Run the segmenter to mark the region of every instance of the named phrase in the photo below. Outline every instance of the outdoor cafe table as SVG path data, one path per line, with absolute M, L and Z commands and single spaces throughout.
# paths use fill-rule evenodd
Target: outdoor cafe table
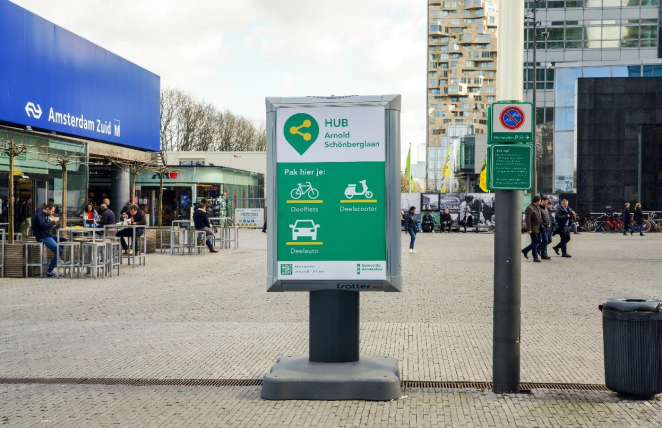
M 102 238 L 98 236 L 96 232 L 102 232 L 102 229 L 91 228 L 70 227 L 66 228 L 60 228 L 56 230 L 56 240 L 58 245 L 56 245 L 56 256 L 59 263 L 60 257 L 59 246 L 61 233 L 64 239 L 64 234 L 71 235 L 73 240 L 73 235 L 79 234 L 80 235 L 84 235 L 85 238 L 87 234 L 91 235 L 91 241 L 96 243 L 96 240 L 102 240 Z M 72 253 L 71 258 L 75 257 Z
M 146 232 L 147 225 L 127 225 L 119 224 L 117 225 L 107 225 L 103 228 L 105 233 L 108 229 L 116 229 L 116 233 L 124 229 L 128 228 L 132 229 L 132 233 L 133 251 L 129 254 L 125 254 L 122 256 L 130 259 L 130 264 L 135 268 L 136 251 L 137 247 L 136 242 L 136 233 L 137 229 L 142 228 L 143 230 L 143 247 L 140 251 L 138 258 L 143 260 L 142 264 L 146 264 L 147 240 Z

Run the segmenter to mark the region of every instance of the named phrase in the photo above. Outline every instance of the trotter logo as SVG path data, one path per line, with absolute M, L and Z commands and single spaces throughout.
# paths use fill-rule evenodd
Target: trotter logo
M 285 123 L 283 131 L 285 138 L 292 147 L 301 155 L 302 155 L 309 149 L 319 136 L 319 126 L 316 120 L 310 115 L 303 113 L 299 113 L 290 117 Z

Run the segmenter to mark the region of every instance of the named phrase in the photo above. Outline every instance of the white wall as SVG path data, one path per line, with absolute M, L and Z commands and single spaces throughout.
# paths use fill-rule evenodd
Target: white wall
M 227 167 L 252 172 L 262 173 L 266 176 L 267 169 L 266 164 L 266 152 L 209 152 L 191 151 L 189 152 L 166 152 L 166 158 L 169 165 L 179 165 L 180 161 L 203 160 L 206 166 L 210 165 Z

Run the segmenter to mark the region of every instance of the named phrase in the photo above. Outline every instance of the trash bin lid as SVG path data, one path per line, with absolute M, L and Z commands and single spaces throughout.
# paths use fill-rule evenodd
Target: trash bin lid
M 662 300 L 631 299 L 609 299 L 599 306 L 600 310 L 606 309 L 623 312 L 658 312 L 662 311 Z

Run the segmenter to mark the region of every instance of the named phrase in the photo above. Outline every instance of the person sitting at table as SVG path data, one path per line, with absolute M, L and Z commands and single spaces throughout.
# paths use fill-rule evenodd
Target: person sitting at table
M 204 230 L 206 233 L 206 243 L 209 249 L 210 253 L 217 253 L 218 251 L 214 249 L 212 239 L 214 237 L 214 233 L 211 227 L 208 214 L 206 210 L 208 205 L 207 200 L 203 198 L 200 202 L 198 207 L 195 211 L 193 215 L 194 226 L 196 230 Z
M 99 227 L 103 227 L 107 225 L 116 225 L 116 220 L 114 212 L 109 208 L 107 204 L 103 203 L 100 208 L 101 210 L 101 215 L 99 223 Z
M 53 252 L 53 256 L 48 267 L 46 277 L 57 277 L 57 274 L 53 271 L 57 263 L 57 248 L 58 246 L 51 233 L 51 229 L 59 221 L 59 217 L 54 216 L 55 206 L 53 203 L 46 203 L 41 210 L 37 210 L 32 222 L 32 228 L 34 236 L 37 242 L 43 243 L 47 248 Z M 66 238 L 59 238 L 58 242 L 66 242 Z M 59 252 L 64 254 L 64 248 L 60 246 Z
M 121 245 L 125 254 L 130 254 L 134 251 L 136 256 L 140 255 L 140 252 L 136 250 L 138 238 L 144 234 L 144 228 L 135 228 L 135 237 L 134 234 L 134 228 L 125 228 L 117 232 L 116 236 L 121 237 Z M 127 225 L 146 225 L 146 221 L 144 213 L 137 205 L 133 204 L 128 207 L 127 213 Z M 134 237 L 133 242 L 133 250 L 129 248 L 129 247 L 125 240 L 126 237 Z
M 84 223 L 85 227 L 89 227 L 93 228 L 98 221 L 99 220 L 99 216 L 98 212 L 94 209 L 92 204 L 87 204 L 84 212 L 80 216 L 84 219 Z

